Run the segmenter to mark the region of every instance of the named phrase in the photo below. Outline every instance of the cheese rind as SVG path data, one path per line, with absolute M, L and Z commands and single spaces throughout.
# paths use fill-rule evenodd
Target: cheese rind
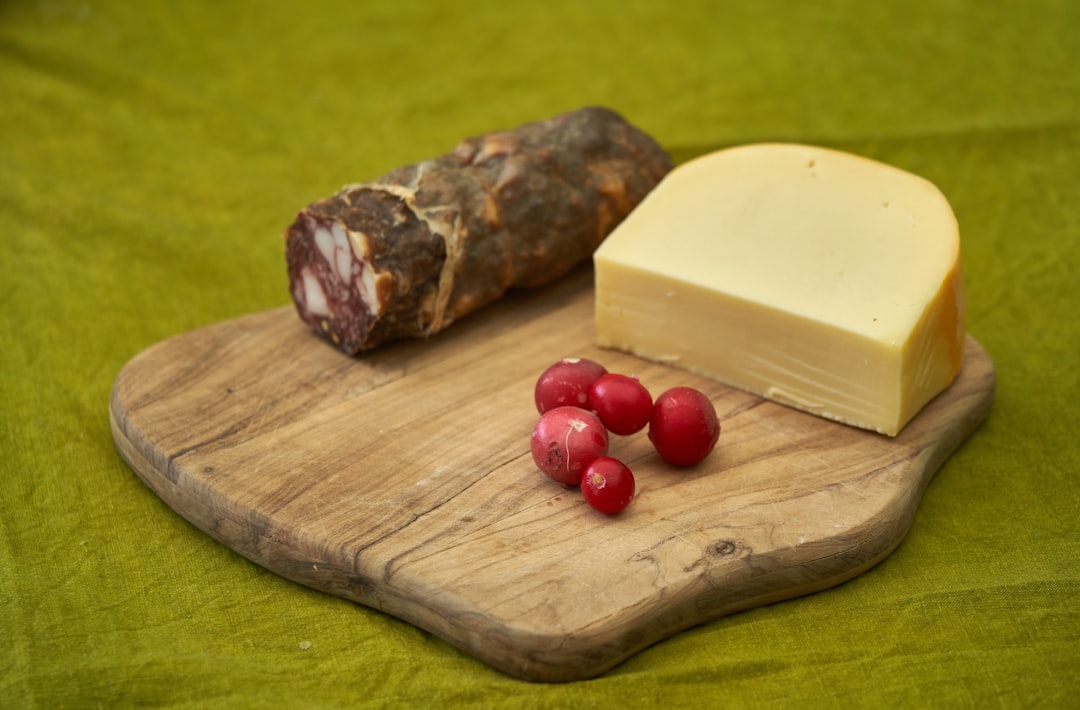
M 672 171 L 594 252 L 597 344 L 680 366 L 799 409 L 893 436 L 930 400 L 953 382 L 963 356 L 965 310 L 958 226 L 947 200 L 932 183 L 895 167 L 834 150 L 794 144 L 757 144 L 719 151 L 688 162 Z

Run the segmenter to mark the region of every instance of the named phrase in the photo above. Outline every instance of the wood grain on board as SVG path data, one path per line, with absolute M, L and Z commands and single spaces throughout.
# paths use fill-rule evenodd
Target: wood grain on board
M 288 306 L 178 335 L 137 355 L 118 373 L 109 408 L 117 448 L 145 483 L 176 512 L 233 550 L 288 579 L 378 609 L 419 626 L 506 673 L 531 680 L 564 681 L 594 677 L 664 637 L 733 612 L 821 590 L 857 576 L 890 554 L 907 532 L 925 487 L 944 461 L 987 417 L 994 392 L 994 368 L 985 351 L 969 336 L 961 376 L 893 439 L 805 414 L 689 373 L 593 346 L 591 271 L 581 271 L 552 287 L 511 295 L 427 341 L 399 342 L 354 359 L 345 357 L 308 332 Z M 565 489 L 538 473 L 527 442 L 536 417 L 532 387 L 543 368 L 564 355 L 596 358 L 613 371 L 637 375 L 655 396 L 671 385 L 696 385 L 712 398 L 723 425 L 718 447 L 705 462 L 689 470 L 671 468 L 656 456 L 644 434 L 612 438 L 611 453 L 629 464 L 637 476 L 638 494 L 627 510 L 612 519 L 589 509 L 576 489 Z

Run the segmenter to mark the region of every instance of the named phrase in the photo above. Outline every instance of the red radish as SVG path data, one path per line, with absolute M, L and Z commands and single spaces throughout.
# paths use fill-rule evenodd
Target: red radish
M 586 469 L 581 481 L 581 489 L 586 502 L 593 508 L 602 513 L 613 515 L 620 512 L 628 506 L 634 496 L 635 488 L 634 476 L 629 468 L 616 458 L 603 456 L 594 460 Z
M 688 387 L 676 387 L 666 391 L 656 399 L 651 416 L 648 435 L 660 456 L 673 465 L 687 467 L 700 462 L 712 451 L 718 439 L 721 427 L 714 407 L 709 399 L 698 390 Z
M 629 435 L 640 431 L 649 423 L 652 411 L 653 403 L 650 393 L 635 377 L 609 373 L 601 376 L 592 385 L 589 392 L 589 405 L 598 415 L 610 432 L 619 435 Z
M 606 428 L 595 414 L 587 410 L 571 406 L 564 406 L 551 409 L 542 414 L 531 435 L 531 451 L 534 461 L 540 470 L 553 479 L 566 485 L 578 485 L 585 469 L 593 460 L 607 453 L 609 440 Z
M 589 390 L 594 381 L 607 372 L 606 368 L 594 361 L 584 358 L 565 358 L 552 365 L 543 372 L 535 385 L 534 396 L 536 407 L 541 414 L 556 407 L 565 406 L 587 407 Z

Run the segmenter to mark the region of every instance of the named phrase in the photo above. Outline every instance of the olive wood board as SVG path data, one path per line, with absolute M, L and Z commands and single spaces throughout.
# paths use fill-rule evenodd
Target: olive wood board
M 968 335 L 961 375 L 893 439 L 794 410 L 705 378 L 593 345 L 591 270 L 584 270 L 540 290 L 512 293 L 430 339 L 395 343 L 354 358 L 345 356 L 308 331 L 288 305 L 172 337 L 136 355 L 118 374 L 111 394 L 110 419 L 117 450 L 149 488 L 176 512 L 224 545 L 285 578 L 380 610 L 427 630 L 506 674 L 539 682 L 592 678 L 667 636 L 725 615 L 832 587 L 868 570 L 898 547 L 933 474 L 989 414 L 996 376 L 989 355 Z M 538 416 L 533 403 L 533 383 L 548 365 L 563 356 L 590 357 L 616 372 L 636 375 L 655 395 L 676 384 L 698 387 L 712 399 L 722 422 L 720 441 L 711 456 L 690 470 L 670 467 L 657 456 L 644 433 L 612 438 L 610 453 L 627 462 L 637 476 L 637 496 L 626 510 L 611 518 L 590 509 L 577 489 L 566 488 L 540 474 L 529 454 L 529 435 Z

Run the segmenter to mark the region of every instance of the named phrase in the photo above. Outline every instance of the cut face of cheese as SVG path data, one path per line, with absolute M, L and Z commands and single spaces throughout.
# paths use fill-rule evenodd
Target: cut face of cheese
M 958 226 L 947 200 L 932 183 L 900 169 L 839 151 L 793 144 L 762 144 L 726 149 L 693 160 L 672 171 L 602 244 L 594 254 L 597 344 L 679 366 L 787 405 L 855 426 L 894 436 L 931 399 L 950 384 L 960 368 L 965 338 L 965 313 Z

